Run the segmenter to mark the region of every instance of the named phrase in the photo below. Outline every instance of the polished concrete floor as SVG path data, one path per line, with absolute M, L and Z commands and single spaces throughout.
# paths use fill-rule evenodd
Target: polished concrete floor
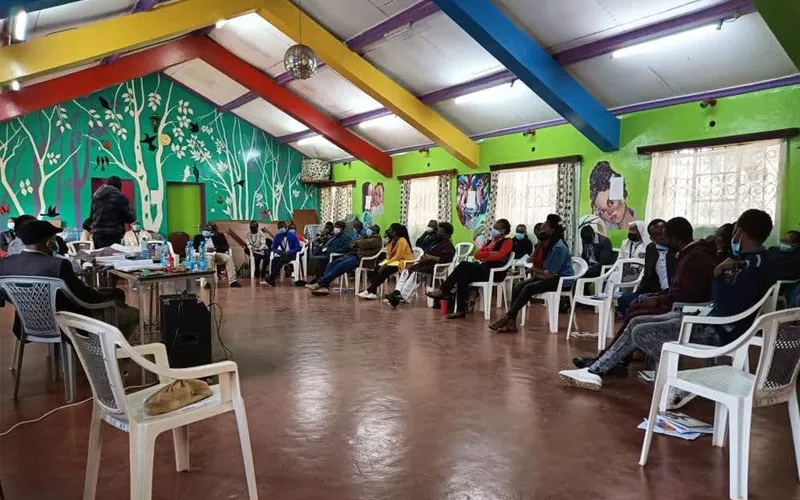
M 531 307 L 528 325 L 519 335 L 493 335 L 480 315 L 457 321 L 443 321 L 438 311 L 422 308 L 423 302 L 396 310 L 378 303 L 356 302 L 352 294 L 318 298 L 290 286 L 268 289 L 247 284 L 243 289 L 221 288 L 218 298 L 224 312 L 222 335 L 241 371 L 260 497 L 266 499 L 712 499 L 728 498 L 727 450 L 712 447 L 708 436 L 692 442 L 656 435 L 648 467 L 637 465 L 643 434 L 635 428 L 647 412 L 652 388 L 635 377 L 610 380 L 600 394 L 561 386 L 556 374 L 573 356 L 592 352 L 596 340 L 564 341 L 564 335 L 547 334 L 543 307 Z M 6 499 L 64 500 L 81 498 L 91 404 L 87 403 L 18 429 L 0 440 L 0 479 Z M 190 427 L 192 471 L 175 473 L 170 434 L 162 435 L 156 444 L 154 499 L 241 499 L 247 496 L 234 418 L 229 414 Z M 784 406 L 757 410 L 754 415 L 750 467 L 750 499 L 800 499 L 787 416 Z M 63 391 L 48 372 L 45 347 L 27 348 L 20 399 L 11 401 L 12 375 L 6 370 L 11 354 L 10 316 L 7 309 L 0 314 L 0 431 L 23 419 L 34 418 L 63 402 Z M 128 498 L 128 435 L 105 425 L 98 499 Z M 709 421 L 713 414 L 712 404 L 697 399 L 684 411 Z M 89 396 L 88 383 L 80 378 L 80 396 Z M 594 315 L 582 315 L 582 327 L 589 329 Z

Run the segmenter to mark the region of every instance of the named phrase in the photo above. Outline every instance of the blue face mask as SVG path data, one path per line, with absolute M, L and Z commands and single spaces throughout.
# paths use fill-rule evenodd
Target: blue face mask
M 289 231 L 287 232 L 294 234 L 296 233 L 296 229 L 289 229 Z
M 792 252 L 795 248 L 795 246 L 787 243 L 780 243 L 779 246 L 781 252 Z
M 518 232 L 516 234 L 515 232 L 515 237 L 517 240 L 521 240 L 525 239 L 526 234 Z
M 493 227 L 490 233 L 493 239 L 498 237 L 501 233 L 498 229 L 494 228 Z
M 372 236 L 373 232 L 370 228 L 366 228 L 365 230 L 364 228 L 364 235 L 368 237 Z
M 286 232 L 286 228 L 279 228 L 278 232 L 280 233 L 284 233 Z
M 660 251 L 664 252 L 668 251 L 668 247 L 664 245 L 655 244 L 658 251 Z
M 203 237 L 207 238 L 211 237 L 211 232 L 207 230 L 204 230 L 202 233 Z
M 741 243 L 739 242 L 731 242 L 731 252 L 734 257 L 738 257 L 740 255 L 741 251 Z

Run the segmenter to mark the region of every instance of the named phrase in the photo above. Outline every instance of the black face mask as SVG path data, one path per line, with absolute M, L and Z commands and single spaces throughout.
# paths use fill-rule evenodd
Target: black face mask
M 641 240 L 641 235 L 637 233 L 629 233 L 628 235 L 628 239 L 633 242 L 640 242 Z
M 251 234 L 256 234 L 258 230 L 259 229 L 255 228 L 251 227 L 250 230 Z
M 548 240 L 553 236 L 550 234 L 545 232 L 541 232 L 537 234 L 537 238 L 540 240 Z

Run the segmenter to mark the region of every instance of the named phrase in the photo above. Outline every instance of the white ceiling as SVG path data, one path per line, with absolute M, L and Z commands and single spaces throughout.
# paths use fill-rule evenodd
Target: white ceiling
M 627 58 L 613 59 L 608 54 L 569 66 L 567 70 L 607 107 L 616 107 L 761 81 L 798 73 L 758 13 L 753 13 L 728 24 L 699 42 L 680 43 Z M 416 95 L 460 84 L 503 69 L 499 63 L 443 13 L 436 13 L 405 29 L 400 29 L 364 50 L 364 58 Z M 724 0 L 492 0 L 544 47 L 556 52 L 713 5 Z M 558 118 L 554 111 L 519 81 L 506 92 L 498 92 L 493 100 L 456 104 L 454 99 L 438 103 L 432 107 L 469 135 L 479 134 Z M 273 77 L 283 73 L 283 54 L 294 42 L 254 13 L 231 20 L 209 36 L 233 53 Z M 418 0 L 292 0 L 344 41 L 416 4 Z M 381 108 L 381 104 L 325 66 L 310 80 L 290 82 L 288 88 L 337 120 Z M 83 0 L 30 15 L 35 36 L 131 10 L 136 0 Z M 247 89 L 198 59 L 169 69 L 166 73 L 217 105 L 223 105 L 246 93 Z M 354 126 L 351 130 L 383 150 L 392 150 L 426 143 L 430 140 L 398 118 L 390 118 L 373 127 Z M 233 111 L 238 115 L 277 137 L 306 130 L 306 126 L 259 98 Z M 340 149 L 321 139 L 293 146 L 305 154 L 330 159 L 348 156 Z
M 323 137 L 317 136 L 312 139 L 302 144 L 297 143 L 293 143 L 290 145 L 308 157 L 330 160 L 344 158 L 350 156 L 348 153 L 339 148 Z

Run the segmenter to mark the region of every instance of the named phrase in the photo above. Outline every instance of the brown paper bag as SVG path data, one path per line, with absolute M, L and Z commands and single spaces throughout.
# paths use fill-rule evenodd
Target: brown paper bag
M 163 387 L 148 397 L 145 402 L 145 408 L 146 414 L 151 416 L 164 414 L 173 411 L 209 397 L 213 394 L 209 386 L 205 381 L 193 379 L 186 380 L 177 380 Z

